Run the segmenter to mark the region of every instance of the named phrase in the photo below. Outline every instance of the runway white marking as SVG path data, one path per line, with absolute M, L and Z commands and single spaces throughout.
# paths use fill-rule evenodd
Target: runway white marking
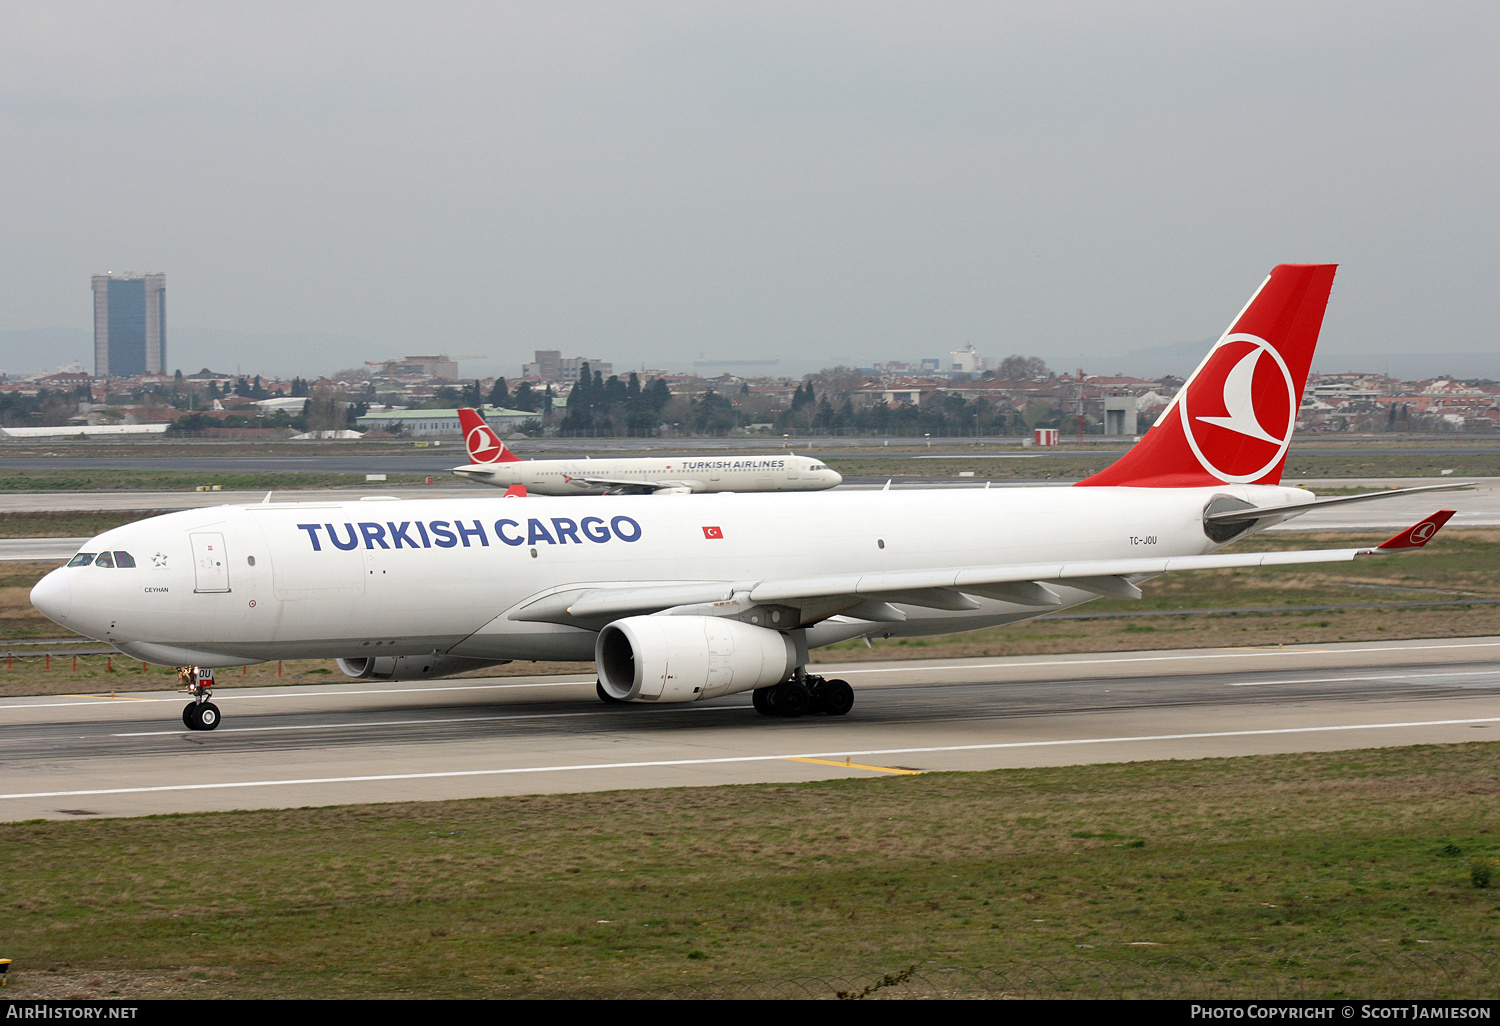
M 333 729 L 459 723 L 473 723 L 551 718 L 598 717 L 611 714 L 603 708 L 585 711 L 466 717 L 461 717 L 342 723 L 328 723 L 255 727 L 217 728 L 214 734 Z M 167 730 L 163 731 L 115 733 L 107 735 L 113 737 L 141 737 L 183 735 L 199 736 L 188 730 Z M 674 712 L 744 711 L 744 706 L 679 705 Z
M 1292 679 L 1265 681 L 1239 682 L 1229 682 L 1224 685 L 1230 687 L 1251 687 L 1293 684 L 1357 682 L 1374 681 L 1411 680 L 1438 677 L 1493 676 L 1498 672 L 1493 669 L 1479 671 L 1464 671 L 1429 673 L 1394 674 Z
M 954 670 L 1017 668 L 1134 663 L 1138 662 L 1206 660 L 1280 655 L 1287 656 L 1335 653 L 1336 649 L 1285 649 L 1246 649 L 1191 655 L 1175 654 L 1113 658 L 1108 657 L 1071 660 L 1040 660 L 977 664 L 968 664 L 946 668 Z M 1393 646 L 1358 650 L 1370 653 L 1500 647 L 1498 642 L 1483 642 L 1446 645 Z M 924 666 L 903 667 L 840 670 L 844 675 L 901 672 L 939 668 Z
M 1269 729 L 996 743 L 965 745 L 791 753 L 782 754 L 631 762 L 581 764 L 435 772 L 164 785 L 136 787 L 0 794 L 0 800 L 192 791 L 474 777 L 579 771 L 619 770 L 779 761 L 793 759 L 822 759 L 1067 746 L 1244 737 L 1500 723 L 1500 717 L 1437 720 Z

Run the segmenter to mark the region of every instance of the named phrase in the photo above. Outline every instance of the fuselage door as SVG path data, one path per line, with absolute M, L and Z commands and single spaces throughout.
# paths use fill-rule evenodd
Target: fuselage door
M 224 593 L 230 591 L 227 557 L 222 533 L 196 533 L 190 535 L 195 571 L 195 593 Z

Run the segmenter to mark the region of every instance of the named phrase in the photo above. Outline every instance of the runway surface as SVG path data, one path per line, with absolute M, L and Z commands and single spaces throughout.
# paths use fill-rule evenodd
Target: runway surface
M 171 693 L 0 699 L 0 821 L 435 799 L 530 793 L 879 776 L 917 772 L 1343 749 L 1500 739 L 1500 637 L 1342 645 L 863 664 L 817 669 L 851 681 L 858 699 L 846 718 L 766 719 L 752 710 L 748 694 L 683 706 L 603 706 L 589 678 L 485 678 L 390 684 L 362 681 L 298 687 L 222 690 L 215 698 L 225 717 L 219 731 L 193 733 L 181 727 L 182 696 Z

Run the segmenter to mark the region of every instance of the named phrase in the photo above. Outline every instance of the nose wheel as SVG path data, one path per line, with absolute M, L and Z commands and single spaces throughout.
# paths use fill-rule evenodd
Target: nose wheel
M 211 731 L 219 725 L 221 718 L 220 709 L 210 700 L 214 681 L 211 669 L 198 667 L 178 667 L 179 681 L 193 700 L 184 708 L 182 715 L 183 724 L 191 731 Z
M 221 718 L 220 709 L 212 702 L 205 701 L 189 703 L 183 710 L 182 718 L 185 725 L 191 730 L 212 730 L 216 728 Z

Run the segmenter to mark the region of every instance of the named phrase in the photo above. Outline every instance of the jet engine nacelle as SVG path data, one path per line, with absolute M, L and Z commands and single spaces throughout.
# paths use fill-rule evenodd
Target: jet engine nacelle
M 429 654 L 416 656 L 399 656 L 340 658 L 336 661 L 340 670 L 350 678 L 398 681 L 429 679 L 505 663 L 510 660 L 486 660 Z
M 596 642 L 596 665 L 601 686 L 610 697 L 623 701 L 686 702 L 769 686 L 787 679 L 796 665 L 796 648 L 790 638 L 780 632 L 721 618 L 697 616 L 635 616 L 616 621 L 601 629 Z

